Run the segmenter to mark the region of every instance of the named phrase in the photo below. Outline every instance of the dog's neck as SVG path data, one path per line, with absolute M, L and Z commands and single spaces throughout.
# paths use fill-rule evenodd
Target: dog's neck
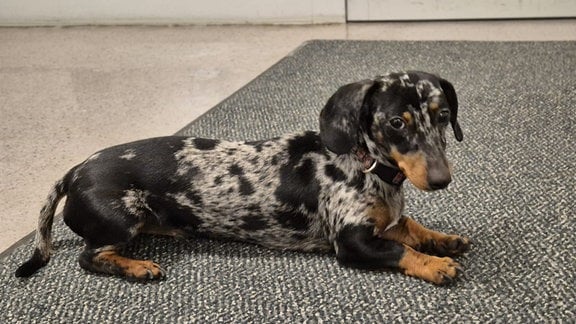
M 379 162 L 371 156 L 367 149 L 361 148 L 357 148 L 353 151 L 357 158 L 361 161 L 364 168 L 363 172 L 375 174 L 378 178 L 387 183 L 393 186 L 400 187 L 403 183 L 406 178 L 404 174 L 399 168 L 392 166 L 388 166 L 383 164 Z

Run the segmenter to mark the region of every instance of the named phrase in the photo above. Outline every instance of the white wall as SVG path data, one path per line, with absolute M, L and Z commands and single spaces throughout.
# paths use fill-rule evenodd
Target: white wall
M 344 23 L 347 17 L 349 21 L 382 20 L 413 20 L 507 18 L 555 17 L 576 17 L 576 0 L 0 0 L 0 26 L 82 25 L 87 24 L 241 24 L 245 23 L 260 24 L 293 24 Z
M 241 23 L 304 24 L 345 22 L 345 0 L 0 0 L 0 26 L 71 25 L 94 24 L 231 24 Z
M 472 19 L 519 18 L 570 17 L 576 17 L 576 0 L 347 0 L 347 17 L 349 21 L 386 21 L 409 20 L 447 20 Z

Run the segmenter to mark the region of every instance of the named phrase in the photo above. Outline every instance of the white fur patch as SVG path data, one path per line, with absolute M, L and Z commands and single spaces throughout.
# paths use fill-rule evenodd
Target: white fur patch
M 135 189 L 124 190 L 125 195 L 122 198 L 122 202 L 124 203 L 124 207 L 127 209 L 130 214 L 138 216 L 138 217 L 143 216 L 145 210 L 151 210 L 147 204 L 146 200 L 149 195 L 150 194 L 146 191 Z
M 136 157 L 136 153 L 133 149 L 129 149 L 125 151 L 123 155 L 120 156 L 121 159 L 130 160 Z
M 85 161 L 91 161 L 95 160 L 99 157 L 101 153 L 96 153 L 92 155 Z

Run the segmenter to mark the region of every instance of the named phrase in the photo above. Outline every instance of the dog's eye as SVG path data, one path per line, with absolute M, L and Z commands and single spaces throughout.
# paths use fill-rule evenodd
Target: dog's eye
M 450 115 L 450 111 L 446 109 L 442 110 L 441 110 L 438 115 L 438 123 L 443 124 L 447 124 L 449 121 Z
M 405 126 L 405 122 L 402 118 L 398 117 L 397 117 L 390 119 L 390 125 L 394 128 L 398 130 L 403 129 Z

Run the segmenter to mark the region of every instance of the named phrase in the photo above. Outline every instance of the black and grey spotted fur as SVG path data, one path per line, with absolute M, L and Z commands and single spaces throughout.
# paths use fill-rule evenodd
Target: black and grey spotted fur
M 458 138 L 462 137 L 456 119 L 457 105 L 453 88 L 448 82 L 433 75 L 420 72 L 392 74 L 347 85 L 339 89 L 330 99 L 321 114 L 320 133 L 311 131 L 255 142 L 238 142 L 175 136 L 148 139 L 104 149 L 70 170 L 55 186 L 41 214 L 34 257 L 17 270 L 17 276 L 28 276 L 47 263 L 50 257 L 50 230 L 56 205 L 63 196 L 67 196 L 63 214 L 65 223 L 86 241 L 86 249 L 80 257 L 80 264 L 87 270 L 139 277 L 125 267 L 98 264 L 98 255 L 104 251 L 117 251 L 141 232 L 180 235 L 191 233 L 255 243 L 271 248 L 310 251 L 335 251 L 343 264 L 358 247 L 348 246 L 351 237 L 374 232 L 374 220 L 369 217 L 368 209 L 379 203 L 386 204 L 393 216 L 387 227 L 392 227 L 400 220 L 404 205 L 403 188 L 385 183 L 373 174 L 363 172 L 364 164 L 354 152 L 362 148 L 380 164 L 397 167 L 390 154 L 391 150 L 406 154 L 414 151 L 423 152 L 436 168 L 441 168 L 440 179 L 429 179 L 429 189 L 444 188 L 451 179 L 444 155 L 446 125 L 450 121 Z M 404 129 L 396 129 L 389 123 L 408 110 L 414 118 L 412 126 L 403 125 Z M 164 271 L 158 266 L 160 270 L 146 269 L 146 277 L 150 279 L 164 276 Z M 427 107 L 431 103 L 438 105 L 443 117 L 432 116 Z M 397 247 L 384 244 L 383 248 L 396 251 Z M 382 266 L 395 266 L 391 260 L 384 262 Z M 366 258 L 366 266 L 372 267 L 375 263 Z

